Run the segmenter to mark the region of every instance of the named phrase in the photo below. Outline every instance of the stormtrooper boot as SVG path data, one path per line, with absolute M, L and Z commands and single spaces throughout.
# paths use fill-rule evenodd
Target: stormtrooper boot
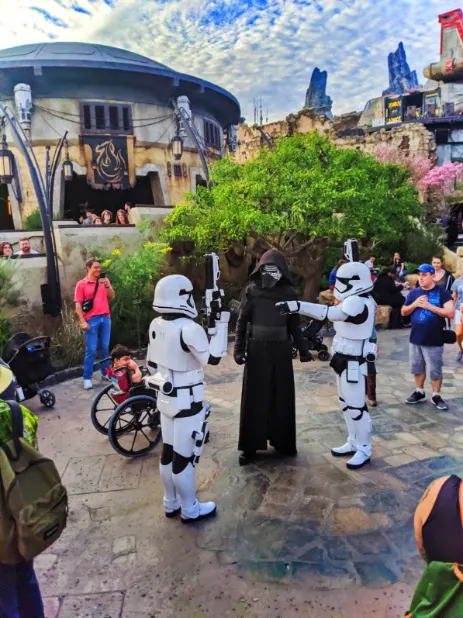
M 173 479 L 178 496 L 180 496 L 181 508 L 181 518 L 183 523 L 188 523 L 214 515 L 216 511 L 216 504 L 213 502 L 200 503 L 196 498 L 195 491 L 195 470 L 191 462 L 181 471 L 173 474 Z
M 172 475 L 172 463 L 166 464 L 160 463 L 160 473 L 164 486 L 164 496 L 163 500 L 166 517 L 171 518 L 175 516 L 181 509 L 180 499 L 177 494 Z
M 164 504 L 165 514 L 167 518 L 173 518 L 176 514 L 180 512 L 181 506 L 180 499 L 176 498 L 172 500 L 170 500 L 164 497 L 163 502 Z
M 347 442 L 342 446 L 331 449 L 331 454 L 336 457 L 350 456 L 356 453 L 355 438 L 355 432 L 356 430 L 355 423 L 352 419 L 349 411 L 343 412 L 343 414 L 347 427 L 348 431 L 348 435 Z
M 195 502 L 192 506 L 188 508 L 182 507 L 181 513 L 181 517 L 182 523 L 189 523 L 215 515 L 216 511 L 216 504 L 213 502 L 207 502 L 201 503 L 196 499 Z
M 361 419 L 357 421 L 353 421 L 356 426 L 355 437 L 356 453 L 346 464 L 347 468 L 352 469 L 359 469 L 370 462 L 372 453 L 371 440 L 371 427 L 372 425 L 371 418 L 368 412 L 364 412 Z

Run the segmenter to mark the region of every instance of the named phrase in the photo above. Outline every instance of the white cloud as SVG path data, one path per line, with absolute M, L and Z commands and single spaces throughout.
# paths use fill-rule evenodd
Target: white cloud
M 252 122 L 254 97 L 263 97 L 264 114 L 268 106 L 270 119 L 282 118 L 302 107 L 311 72 L 315 66 L 329 70 L 327 93 L 333 98 L 335 114 L 362 109 L 367 100 L 379 94 L 388 85 L 387 56 L 403 40 L 411 68 L 416 69 L 421 80 L 423 67 L 439 58 L 439 33 L 438 14 L 455 8 L 455 0 L 428 0 L 424 3 L 413 0 L 296 0 L 17 0 L 0 0 L 0 12 L 9 17 L 0 23 L 0 40 L 3 47 L 47 40 L 57 40 L 94 42 L 123 47 L 148 56 L 181 72 L 193 74 L 218 84 L 232 92 L 241 102 L 243 115 Z

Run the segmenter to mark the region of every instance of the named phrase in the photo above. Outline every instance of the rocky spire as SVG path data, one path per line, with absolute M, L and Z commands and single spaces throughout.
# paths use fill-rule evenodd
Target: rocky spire
M 418 80 L 416 71 L 412 71 L 408 64 L 406 54 L 403 43 L 401 41 L 396 51 L 388 55 L 389 81 L 389 88 L 383 91 L 383 95 L 392 94 L 402 94 L 418 87 Z
M 315 67 L 312 74 L 309 87 L 306 92 L 306 95 L 304 108 L 309 110 L 318 115 L 323 115 L 329 118 L 332 118 L 332 114 L 331 110 L 332 106 L 332 99 L 326 95 L 327 77 L 328 75 L 326 71 L 320 71 L 318 67 Z

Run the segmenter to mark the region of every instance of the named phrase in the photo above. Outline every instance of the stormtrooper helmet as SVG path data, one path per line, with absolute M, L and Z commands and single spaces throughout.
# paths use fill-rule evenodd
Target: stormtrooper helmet
M 337 270 L 336 277 L 336 282 L 334 292 L 334 296 L 337 300 L 342 301 L 350 296 L 359 295 L 371 291 L 373 287 L 373 283 L 371 279 L 371 273 L 369 269 L 365 264 L 358 262 L 349 262 L 344 264 Z
M 198 315 L 193 296 L 193 286 L 190 280 L 186 277 L 182 275 L 170 275 L 163 278 L 157 283 L 154 294 L 153 309 L 161 314 L 167 314 L 180 313 L 194 319 Z

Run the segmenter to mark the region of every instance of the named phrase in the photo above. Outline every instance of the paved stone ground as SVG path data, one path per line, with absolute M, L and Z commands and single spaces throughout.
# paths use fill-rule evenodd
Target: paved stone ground
M 229 359 L 208 371 L 207 397 L 212 403 L 211 438 L 198 468 L 200 498 L 217 500 L 219 512 L 215 519 L 188 526 L 164 517 L 161 507 L 162 490 L 158 474 L 159 447 L 147 457 L 130 461 L 114 453 L 107 439 L 95 431 L 88 416 L 94 392 L 82 392 L 80 380 L 55 387 L 58 403 L 55 411 L 43 410 L 35 399 L 30 405 L 40 416 L 41 450 L 56 460 L 70 493 L 70 519 L 65 535 L 48 552 L 37 559 L 36 565 L 47 607 L 47 618 L 99 617 L 235 617 L 392 618 L 403 616 L 423 567 L 414 543 L 412 516 L 418 500 L 431 480 L 446 473 L 463 473 L 463 417 L 461 413 L 463 368 L 454 362 L 455 349 L 448 345 L 443 394 L 451 410 L 441 414 L 429 402 L 412 408 L 402 402 L 414 389 L 407 362 L 407 331 L 379 333 L 378 408 L 372 411 L 374 426 L 374 461 L 360 472 L 347 471 L 343 461 L 330 457 L 329 448 L 344 442 L 344 425 L 338 409 L 333 374 L 327 363 L 315 362 L 305 366 L 295 361 L 298 414 L 298 458 L 277 458 L 271 449 L 255 464 L 240 469 L 236 450 L 242 371 Z

